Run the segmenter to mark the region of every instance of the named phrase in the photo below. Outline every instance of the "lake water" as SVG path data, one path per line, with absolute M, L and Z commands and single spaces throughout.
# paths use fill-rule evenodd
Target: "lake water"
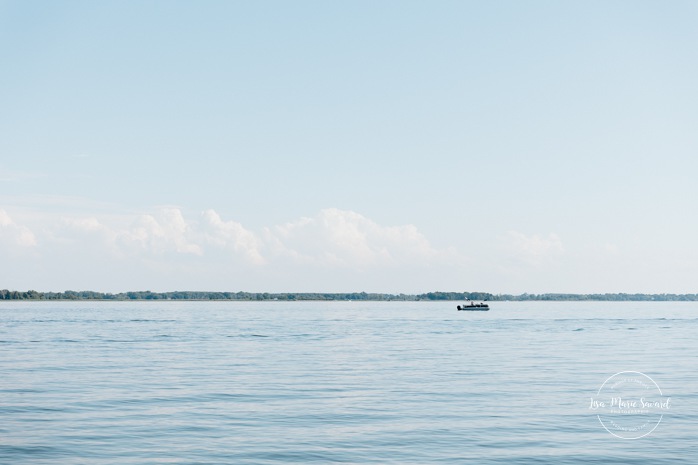
M 456 312 L 456 302 L 35 302 L 0 302 L 0 464 L 243 464 L 332 463 L 355 464 L 695 464 L 698 459 L 698 303 L 493 302 L 491 312 Z M 623 371 L 640 372 L 651 378 L 671 402 L 652 433 L 638 439 L 620 439 L 606 430 L 589 404 L 609 377 Z

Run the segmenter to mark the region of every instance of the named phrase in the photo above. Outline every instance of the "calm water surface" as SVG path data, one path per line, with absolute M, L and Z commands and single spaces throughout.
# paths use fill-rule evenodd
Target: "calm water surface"
M 0 464 L 280 464 L 293 463 L 396 464 L 698 464 L 698 303 L 493 303 L 491 312 L 456 312 L 455 303 L 261 302 L 62 302 L 0 303 Z M 620 371 L 638 371 L 650 376 L 673 403 L 654 432 L 638 440 L 618 439 L 604 429 L 588 404 L 607 378 Z

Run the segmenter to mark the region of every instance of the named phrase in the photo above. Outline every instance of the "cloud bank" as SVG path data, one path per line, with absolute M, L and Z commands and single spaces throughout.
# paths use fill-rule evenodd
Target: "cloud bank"
M 11 283 L 24 274 L 47 281 L 52 272 L 54 285 L 44 284 L 42 289 L 91 288 L 98 290 L 116 288 L 172 290 L 176 288 L 235 289 L 252 286 L 266 290 L 282 289 L 324 289 L 334 283 L 361 277 L 358 286 L 382 288 L 381 282 L 417 281 L 417 271 L 454 263 L 456 254 L 452 249 L 441 250 L 434 248 L 423 234 L 413 225 L 390 226 L 382 225 L 356 212 L 333 208 L 322 210 L 316 215 L 254 231 L 231 219 L 224 219 L 215 210 L 207 210 L 196 216 L 186 217 L 179 208 L 161 208 L 154 212 L 131 217 L 63 217 L 59 219 L 30 220 L 25 224 L 0 209 L 0 253 L 15 260 L 15 275 L 4 268 L 2 278 Z M 25 282 L 24 287 L 40 288 L 42 283 Z
M 655 290 L 658 281 L 662 292 L 690 292 L 690 277 L 696 275 L 695 254 L 683 256 L 650 255 L 639 245 L 618 247 L 604 239 L 598 243 L 580 243 L 554 233 L 524 233 L 513 230 L 477 242 L 466 239 L 460 244 L 467 255 L 451 247 L 437 247 L 413 224 L 385 225 L 354 211 L 329 208 L 285 223 L 252 229 L 211 209 L 192 214 L 171 206 L 136 214 L 65 215 L 26 207 L 0 207 L 0 288 L 49 291 L 80 290 L 119 292 L 130 290 L 174 291 L 179 290 L 272 292 L 366 292 L 415 293 L 432 291 L 543 292 L 642 292 Z
M 5 210 L 0 209 L 0 247 L 10 251 L 16 250 L 16 248 L 31 248 L 36 246 L 37 242 L 35 234 L 26 226 L 18 225 Z

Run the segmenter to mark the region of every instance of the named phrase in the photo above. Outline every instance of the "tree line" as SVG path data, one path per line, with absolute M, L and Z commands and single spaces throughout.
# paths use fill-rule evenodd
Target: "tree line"
M 181 291 L 165 292 L 135 291 L 116 293 L 104 293 L 89 291 L 39 292 L 34 290 L 21 291 L 2 289 L 0 293 L 0 300 L 107 300 L 118 301 L 141 300 L 224 300 L 247 301 L 398 301 L 461 301 L 466 300 L 489 301 L 698 301 L 698 294 L 647 294 L 641 293 L 571 294 L 555 293 L 533 294 L 526 293 L 518 295 L 506 294 L 494 294 L 483 292 L 431 292 L 420 294 L 396 294 L 359 292 L 351 293 L 269 293 L 231 292 Z

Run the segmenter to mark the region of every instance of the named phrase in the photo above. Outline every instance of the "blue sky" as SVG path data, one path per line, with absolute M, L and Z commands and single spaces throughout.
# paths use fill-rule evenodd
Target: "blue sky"
M 448 2 L 260 2 L 0 1 L 0 288 L 26 289 L 323 291 L 422 292 L 432 290 L 480 290 L 494 292 L 696 292 L 698 221 L 695 216 L 698 133 L 698 58 L 695 2 L 556 2 L 548 1 Z

